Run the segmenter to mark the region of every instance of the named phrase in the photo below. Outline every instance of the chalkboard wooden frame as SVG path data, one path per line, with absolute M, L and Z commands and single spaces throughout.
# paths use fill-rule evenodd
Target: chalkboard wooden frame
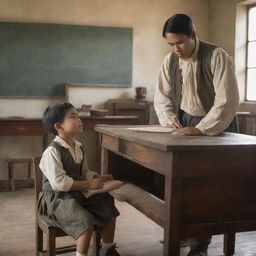
M 68 83 L 86 86 L 105 87 L 122 87 L 124 88 L 131 87 L 132 81 L 132 52 L 133 32 L 132 28 L 104 27 L 77 25 L 51 24 L 40 23 L 0 22 L 0 98 L 65 98 L 65 84 Z M 42 73 L 46 70 L 49 73 Z M 36 71 L 38 74 L 36 78 Z M 51 85 L 51 78 L 53 81 Z

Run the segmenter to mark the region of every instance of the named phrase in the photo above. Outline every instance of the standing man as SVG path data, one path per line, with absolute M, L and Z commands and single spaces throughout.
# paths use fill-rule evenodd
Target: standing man
M 154 100 L 154 105 L 159 121 L 162 126 L 172 127 L 178 129 L 172 134 L 181 135 L 192 135 L 196 136 L 205 135 L 217 135 L 223 131 L 237 132 L 238 129 L 235 115 L 238 108 L 239 100 L 238 90 L 234 67 L 232 60 L 228 53 L 222 48 L 198 39 L 191 18 L 183 14 L 176 14 L 166 21 L 163 28 L 163 36 L 171 48 L 172 52 L 165 57 L 161 68 L 157 83 Z M 196 238 L 190 239 L 190 251 L 188 256 L 206 256 L 211 237 L 205 238 Z

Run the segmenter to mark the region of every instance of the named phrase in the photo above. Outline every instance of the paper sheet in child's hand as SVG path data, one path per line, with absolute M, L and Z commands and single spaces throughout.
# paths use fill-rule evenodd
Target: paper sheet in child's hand
M 99 189 L 93 189 L 83 190 L 82 192 L 85 197 L 87 197 L 87 198 L 100 193 L 104 193 L 109 191 L 114 190 L 119 188 L 125 184 L 123 181 L 115 180 L 111 180 L 109 181 L 105 181 L 104 184 L 103 188 Z
M 125 128 L 128 130 L 136 131 L 147 132 L 164 133 L 170 133 L 176 130 L 176 128 L 165 127 L 159 126 L 142 126 L 144 127 Z

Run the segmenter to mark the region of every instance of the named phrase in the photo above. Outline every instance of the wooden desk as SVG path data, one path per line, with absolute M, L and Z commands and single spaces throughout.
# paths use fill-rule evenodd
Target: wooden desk
M 149 133 L 129 131 L 122 127 L 97 126 L 95 130 L 100 133 L 102 152 L 102 173 L 111 172 L 115 177 L 128 180 L 135 183 L 149 192 L 154 193 L 152 173 L 156 172 L 165 176 L 165 190 L 163 222 L 161 225 L 164 229 L 164 256 L 178 256 L 180 251 L 179 244 L 180 238 L 221 234 L 225 234 L 226 245 L 224 251 L 226 255 L 233 255 L 234 237 L 235 232 L 240 232 L 256 230 L 256 137 L 241 134 L 225 133 L 219 136 L 212 137 L 206 136 L 177 136 L 169 134 Z
M 0 118 L 0 136 L 43 136 L 43 148 L 45 149 L 48 144 L 48 133 L 44 129 L 42 125 L 42 118 Z M 85 131 L 86 129 L 92 130 L 96 124 L 123 124 L 121 125 L 130 124 L 137 124 L 137 116 L 116 116 L 94 117 L 89 116 L 87 117 L 80 117 L 85 127 Z
M 43 148 L 46 148 L 48 144 L 48 134 L 44 129 L 42 125 L 42 119 L 40 118 L 1 118 L 0 121 L 0 136 L 42 136 L 43 138 Z

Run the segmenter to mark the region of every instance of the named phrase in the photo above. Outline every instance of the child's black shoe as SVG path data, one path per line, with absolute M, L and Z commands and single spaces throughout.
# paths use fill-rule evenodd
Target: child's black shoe
M 101 248 L 100 247 L 99 256 L 120 256 L 118 252 L 116 250 L 116 244 L 112 245 L 109 249 L 105 249 Z

